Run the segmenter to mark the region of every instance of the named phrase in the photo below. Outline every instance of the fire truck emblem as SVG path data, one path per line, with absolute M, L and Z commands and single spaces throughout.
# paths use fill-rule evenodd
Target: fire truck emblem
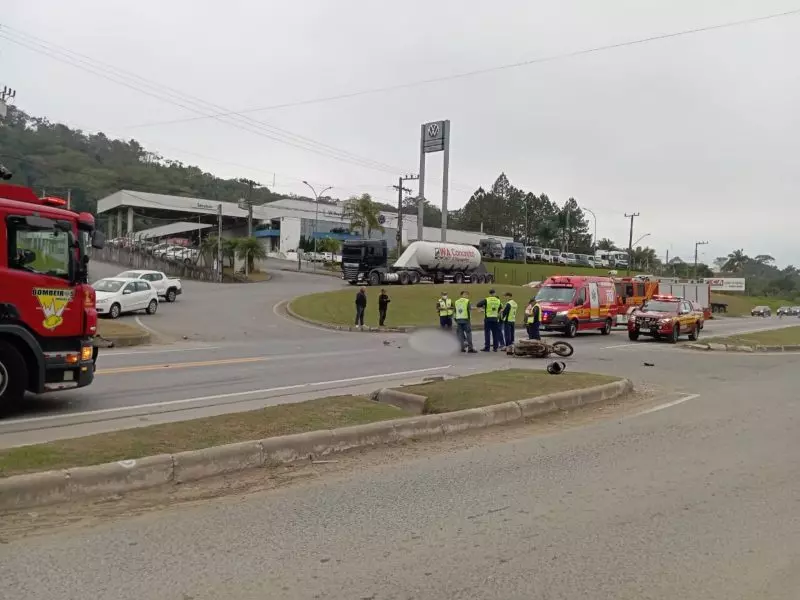
M 33 294 L 39 303 L 39 307 L 45 317 L 42 324 L 45 328 L 52 331 L 58 327 L 63 323 L 63 314 L 73 297 L 73 290 L 61 288 L 33 288 Z

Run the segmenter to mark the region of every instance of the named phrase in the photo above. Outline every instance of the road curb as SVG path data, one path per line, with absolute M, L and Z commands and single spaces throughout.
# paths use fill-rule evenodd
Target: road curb
M 115 336 L 102 336 L 101 340 L 103 345 L 100 347 L 116 347 L 128 347 L 149 344 L 153 338 L 149 332 L 144 331 L 140 333 Z
M 793 352 L 800 351 L 800 345 L 766 346 L 760 345 L 756 346 L 738 345 L 729 345 L 711 342 L 709 343 L 694 343 L 686 345 L 685 347 L 692 350 L 705 351 L 730 352 L 749 353 L 774 353 Z
M 336 325 L 318 321 L 299 315 L 292 310 L 291 306 L 292 300 L 288 300 L 285 305 L 287 315 L 294 319 L 322 328 L 337 331 L 345 331 L 359 333 L 409 333 L 416 330 L 416 327 L 366 327 L 362 329 L 352 326 Z
M 523 422 L 560 411 L 565 411 L 626 395 L 634 390 L 631 380 L 623 380 L 580 390 L 561 392 L 539 397 L 450 413 L 422 415 L 355 426 L 248 441 L 167 455 L 159 455 L 92 466 L 0 478 L 0 511 L 10 511 L 51 504 L 105 497 L 117 497 L 128 492 L 170 484 L 174 485 L 266 466 L 276 466 L 300 462 L 352 450 L 413 440 L 439 438 L 470 430 L 506 424 Z

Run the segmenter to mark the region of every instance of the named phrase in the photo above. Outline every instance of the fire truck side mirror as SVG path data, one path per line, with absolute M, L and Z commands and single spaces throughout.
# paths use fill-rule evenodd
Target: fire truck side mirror
M 104 233 L 98 230 L 94 230 L 92 233 L 91 244 L 93 248 L 100 249 L 104 248 L 106 239 Z

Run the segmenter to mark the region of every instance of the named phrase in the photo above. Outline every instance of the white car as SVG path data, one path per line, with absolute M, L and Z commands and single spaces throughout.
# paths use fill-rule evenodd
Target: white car
M 91 285 L 96 291 L 96 308 L 98 315 L 108 315 L 114 320 L 124 313 L 136 312 L 144 309 L 149 315 L 157 312 L 159 302 L 156 290 L 146 281 L 129 278 L 104 278 Z
M 131 270 L 120 273 L 115 277 L 120 278 L 128 278 L 146 281 L 150 283 L 160 297 L 171 303 L 176 301 L 178 295 L 182 295 L 182 285 L 180 279 L 168 277 L 165 273 L 159 271 L 145 270 Z

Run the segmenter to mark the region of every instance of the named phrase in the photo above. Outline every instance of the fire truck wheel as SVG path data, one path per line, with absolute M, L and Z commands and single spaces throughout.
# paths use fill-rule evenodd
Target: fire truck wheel
M 669 343 L 670 343 L 674 344 L 678 342 L 680 335 L 679 326 L 675 325 L 669 338 Z
M 688 336 L 690 341 L 695 341 L 698 339 L 700 332 L 701 327 L 700 326 L 698 322 Z
M 28 376 L 27 368 L 23 357 L 14 346 L 6 342 L 0 342 L 0 413 L 6 412 L 20 404 L 23 400 Z
M 109 315 L 112 319 L 116 319 L 120 317 L 121 313 L 121 308 L 119 304 L 116 303 L 111 306 L 109 311 Z
M 569 338 L 574 338 L 576 335 L 578 327 L 577 321 L 573 320 L 568 322 L 565 331 L 565 336 Z
M 607 319 L 605 323 L 603 328 L 601 330 L 601 335 L 609 335 L 611 332 L 613 325 L 613 324 L 611 319 Z

